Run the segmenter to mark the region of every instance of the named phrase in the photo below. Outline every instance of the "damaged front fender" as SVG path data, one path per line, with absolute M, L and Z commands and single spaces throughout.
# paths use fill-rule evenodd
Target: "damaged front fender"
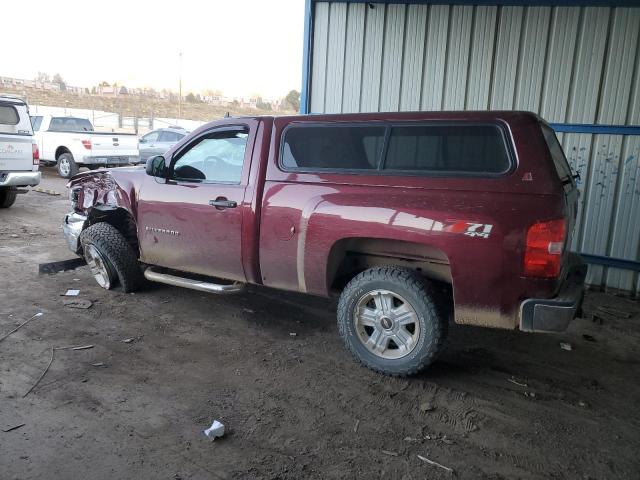
M 134 248 L 138 248 L 136 221 L 139 184 L 145 176 L 142 168 L 120 168 L 118 169 L 84 173 L 74 177 L 67 185 L 73 212 L 65 216 L 63 224 L 63 230 L 69 247 L 74 253 L 81 254 L 81 246 L 79 242 L 80 233 L 88 226 L 99 222 L 106 222 L 115 226 L 127 239 Z
M 94 209 L 103 212 L 116 209 L 124 209 L 135 218 L 137 209 L 137 200 L 139 188 L 139 183 L 144 176 L 144 171 L 139 168 L 124 168 L 120 169 L 108 170 L 94 172 L 89 172 L 75 176 L 67 185 L 70 191 L 70 198 L 74 212 L 90 218 Z

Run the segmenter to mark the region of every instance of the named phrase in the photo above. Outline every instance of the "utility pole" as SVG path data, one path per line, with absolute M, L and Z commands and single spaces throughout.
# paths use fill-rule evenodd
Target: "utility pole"
M 178 117 L 181 118 L 182 116 L 182 52 L 179 52 L 179 112 Z

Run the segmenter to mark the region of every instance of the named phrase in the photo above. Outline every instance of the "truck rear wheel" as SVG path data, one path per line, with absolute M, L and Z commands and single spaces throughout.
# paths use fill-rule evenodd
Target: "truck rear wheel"
M 62 178 L 70 178 L 78 173 L 79 168 L 74 159 L 72 153 L 63 153 L 58 157 L 57 164 L 57 170 L 59 174 Z
M 14 203 L 16 199 L 17 195 L 17 189 L 14 187 L 10 187 L 6 188 L 0 188 L 0 208 L 7 208 L 11 207 Z
M 436 301 L 437 294 L 429 282 L 412 270 L 392 267 L 376 267 L 363 272 L 351 280 L 340 296 L 337 315 L 339 332 L 347 348 L 359 362 L 378 372 L 394 376 L 406 376 L 416 374 L 433 362 L 440 350 L 446 336 L 447 320 L 440 310 L 441 306 Z
M 92 274 L 100 286 L 108 290 L 113 288 L 118 282 L 121 286 L 123 291 L 127 293 L 137 290 L 142 284 L 144 280 L 135 252 L 122 234 L 111 224 L 101 222 L 90 226 L 81 233 L 80 239 L 85 259 L 91 270 Z

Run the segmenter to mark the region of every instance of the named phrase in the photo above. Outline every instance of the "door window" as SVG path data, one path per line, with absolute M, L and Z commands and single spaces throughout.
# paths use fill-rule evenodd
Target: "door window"
M 141 139 L 144 143 L 152 143 L 158 140 L 159 135 L 159 131 L 153 131 L 143 136 Z
M 176 143 L 184 137 L 185 136 L 176 132 L 168 131 L 164 131 L 160 134 L 160 138 L 159 141 L 161 142 L 172 143 Z
M 194 143 L 178 154 L 173 163 L 172 172 L 172 179 L 179 181 L 185 181 L 235 184 L 240 183 L 248 135 L 248 128 L 218 132 L 212 132 L 200 138 Z

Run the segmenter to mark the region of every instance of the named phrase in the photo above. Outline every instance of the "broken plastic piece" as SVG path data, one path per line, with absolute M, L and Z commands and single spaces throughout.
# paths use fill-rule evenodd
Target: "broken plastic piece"
M 63 302 L 64 306 L 71 308 L 86 309 L 90 309 L 93 304 L 90 300 L 82 299 L 64 299 Z
M 224 435 L 225 428 L 223 424 L 217 420 L 214 420 L 211 426 L 203 431 L 204 434 L 211 439 L 214 440 Z

